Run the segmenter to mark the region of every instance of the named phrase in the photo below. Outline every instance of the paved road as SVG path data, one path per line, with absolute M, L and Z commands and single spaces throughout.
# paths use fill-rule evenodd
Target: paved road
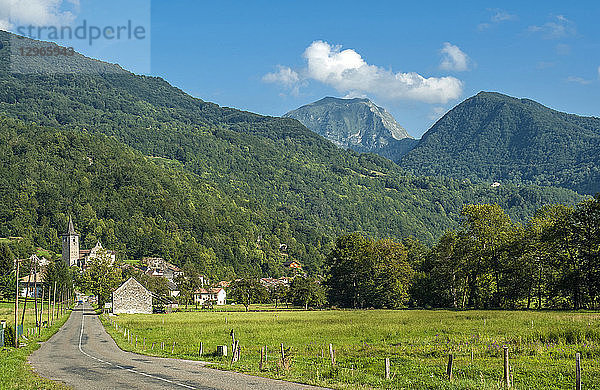
M 207 368 L 200 362 L 184 360 L 152 357 L 122 351 L 105 331 L 98 317 L 88 304 L 76 306 L 70 317 L 62 328 L 30 356 L 30 363 L 39 374 L 50 379 L 62 382 L 76 389 L 88 390 L 115 389 L 204 389 L 208 390 L 267 389 L 287 390 L 314 389 L 318 388 L 288 382 L 273 380 Z

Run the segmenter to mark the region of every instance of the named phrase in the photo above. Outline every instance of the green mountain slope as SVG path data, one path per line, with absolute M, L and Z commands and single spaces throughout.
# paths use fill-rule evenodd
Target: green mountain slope
M 399 164 L 417 174 L 447 176 L 463 179 L 523 183 L 564 187 L 590 194 L 600 191 L 600 118 L 576 116 L 552 110 L 528 99 L 518 99 L 495 93 L 482 92 L 460 104 L 449 112 L 430 129 L 415 148 L 401 159 Z
M 182 265 L 188 261 L 200 263 L 204 272 L 222 276 L 228 269 L 248 272 L 257 267 L 266 273 L 277 272 L 280 266 L 279 242 L 273 242 L 265 220 L 273 222 L 273 218 L 249 209 L 244 201 L 227 196 L 210 184 L 185 170 L 176 162 L 146 157 L 113 139 L 84 132 L 63 131 L 27 124 L 0 116 L 0 236 L 8 236 L 15 232 L 30 237 L 40 246 L 56 249 L 60 247 L 59 235 L 64 232 L 69 214 L 73 214 L 82 238 L 82 248 L 92 248 L 100 238 L 106 247 L 117 250 L 124 256 L 136 258 L 151 255 L 162 255 Z M 264 235 L 261 245 L 257 246 L 255 236 Z M 237 256 L 227 257 L 227 251 L 239 252 Z
M 113 148 L 135 149 L 141 154 L 160 158 L 139 159 L 175 170 L 174 177 L 187 178 L 184 187 L 195 189 L 199 182 L 215 190 L 223 206 L 211 221 L 212 230 L 202 230 L 206 220 L 201 218 L 192 227 L 187 226 L 197 217 L 182 207 L 180 219 L 172 219 L 178 228 L 190 233 L 180 242 L 185 243 L 193 238 L 198 244 L 214 251 L 219 264 L 230 266 L 238 272 L 271 274 L 280 243 L 286 243 L 290 256 L 301 261 L 311 273 L 318 270 L 336 235 L 346 232 L 360 231 L 372 236 L 398 238 L 413 235 L 430 243 L 443 232 L 457 224 L 462 206 L 467 203 L 498 202 L 517 220 L 522 220 L 543 204 L 559 202 L 572 203 L 580 199 L 578 195 L 565 189 L 509 186 L 494 188 L 454 180 L 410 176 L 386 158 L 342 150 L 292 119 L 267 117 L 218 106 L 192 97 L 158 78 L 134 75 L 130 73 L 96 71 L 97 62 L 75 55 L 72 66 L 64 64 L 65 69 L 87 69 L 82 73 L 22 74 L 9 72 L 7 65 L 0 72 L 0 114 L 23 121 L 27 126 L 34 123 L 62 134 L 93 134 L 110 137 Z M 108 212 L 115 208 L 125 214 L 132 203 L 117 197 L 114 201 L 108 196 L 89 205 L 97 214 L 115 221 L 114 240 L 105 229 L 97 235 L 105 242 L 122 242 L 121 251 L 128 256 L 161 255 L 180 264 L 185 252 L 170 251 L 164 246 L 145 254 L 128 239 L 129 230 L 118 229 L 122 221 Z M 44 216 L 36 214 L 19 225 L 7 216 L 0 217 L 0 226 L 11 235 L 21 235 L 37 226 L 58 227 L 56 218 L 45 221 Z M 76 219 L 86 219 L 81 208 L 85 199 L 69 194 L 55 201 L 48 212 L 73 213 Z M 159 201 L 147 217 L 166 219 L 171 211 Z M 136 186 L 141 194 L 151 194 L 156 183 L 141 180 Z M 177 205 L 186 203 L 183 193 L 165 196 Z M 103 162 L 109 171 L 118 170 L 109 159 Z M 258 254 L 253 249 L 262 246 L 265 239 L 269 248 Z M 98 179 L 92 192 L 106 180 L 110 183 L 113 178 Z M 70 146 L 76 151 L 85 147 L 83 141 Z M 45 158 L 36 157 L 29 172 Z M 96 222 L 83 227 L 94 232 Z M 10 197 L 6 196 L 5 207 L 11 209 Z M 8 43 L 8 35 L 0 33 L 0 38 Z M 9 172 L 15 163 L 9 162 L 5 167 Z M 48 185 L 60 188 L 54 179 Z M 23 206 L 23 212 L 31 212 L 28 206 Z M 131 181 L 139 173 L 130 173 Z

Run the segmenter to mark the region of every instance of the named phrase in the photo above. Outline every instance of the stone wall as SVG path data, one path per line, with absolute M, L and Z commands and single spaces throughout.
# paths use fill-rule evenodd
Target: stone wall
M 113 313 L 117 314 L 121 313 L 126 314 L 134 314 L 138 313 L 143 314 L 152 314 L 152 296 L 150 292 L 134 279 L 131 278 L 113 292 Z

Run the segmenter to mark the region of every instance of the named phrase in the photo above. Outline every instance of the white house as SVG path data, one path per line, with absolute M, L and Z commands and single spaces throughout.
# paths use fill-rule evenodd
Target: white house
M 226 291 L 222 288 L 210 288 L 208 289 L 200 289 L 194 292 L 194 303 L 198 303 L 202 305 L 210 303 L 217 305 L 226 305 Z

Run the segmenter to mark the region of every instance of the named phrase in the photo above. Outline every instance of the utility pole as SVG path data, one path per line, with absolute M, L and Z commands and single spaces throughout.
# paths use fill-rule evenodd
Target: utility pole
M 18 348 L 17 326 L 18 320 L 18 307 L 19 285 L 19 269 L 20 261 L 17 259 L 15 259 L 16 267 L 16 291 L 15 300 L 14 321 L 14 335 L 15 341 L 14 339 L 15 348 Z
M 37 257 L 35 257 L 31 260 L 33 261 L 34 279 L 34 291 L 33 295 L 34 299 L 35 318 L 36 328 L 40 327 L 39 326 L 38 315 L 38 300 L 37 279 Z
M 56 297 L 57 281 L 54 282 L 53 297 L 53 302 L 52 317 L 52 321 L 53 323 L 55 318 L 56 312 Z
M 29 274 L 26 288 L 26 292 L 24 302 L 24 306 L 22 315 L 21 320 L 21 325 L 23 328 L 26 308 L 27 304 L 27 300 L 29 293 L 29 287 L 31 280 L 31 273 L 32 269 L 30 265 L 30 270 Z
M 48 319 L 47 323 L 47 327 L 50 327 L 51 323 L 51 287 L 48 281 L 48 296 L 47 315 Z

